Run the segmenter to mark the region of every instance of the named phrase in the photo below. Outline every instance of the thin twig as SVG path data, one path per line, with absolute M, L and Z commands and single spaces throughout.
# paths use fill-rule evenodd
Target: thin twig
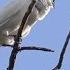
M 14 46 L 18 46 L 19 41 L 20 43 L 20 37 L 21 39 L 23 29 L 27 19 L 31 12 L 34 5 L 36 1 L 37 0 L 32 0 L 32 2 L 28 8 L 28 9 L 24 16 L 20 26 L 18 30 L 17 36 L 15 37 L 15 41 Z
M 11 53 L 11 55 L 9 61 L 9 65 L 7 69 L 8 70 L 13 70 L 16 58 L 16 56 L 18 52 L 16 49 L 13 49 Z
M 9 65 L 7 69 L 8 70 L 13 70 L 16 58 L 18 51 L 20 39 L 24 25 L 25 24 L 28 17 L 32 10 L 32 9 L 36 2 L 35 0 L 32 0 L 31 4 L 29 6 L 27 11 L 24 16 L 21 24 L 17 34 L 15 38 L 15 42 L 13 46 L 13 51 L 12 49 L 11 55 L 9 61 Z
M 22 47 L 18 50 L 20 51 L 25 50 L 39 50 L 43 51 L 54 52 L 53 50 L 47 48 L 43 48 L 34 46 L 31 46 L 27 47 Z
M 70 31 L 67 37 L 64 45 L 60 55 L 59 61 L 56 67 L 53 69 L 51 70 L 59 70 L 61 68 L 64 57 L 65 52 L 70 38 Z
M 0 46 L 9 47 L 13 48 L 13 45 L 3 44 Z

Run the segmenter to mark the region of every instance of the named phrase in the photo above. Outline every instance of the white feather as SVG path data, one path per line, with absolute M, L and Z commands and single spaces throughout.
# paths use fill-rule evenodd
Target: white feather
M 9 2 L 7 3 L 2 7 L 1 7 L 0 11 L 0 44 L 4 44 L 2 43 L 7 44 L 13 44 L 14 42 L 14 41 L 13 37 L 9 37 L 8 35 L 12 35 L 17 34 L 18 29 L 20 25 L 26 11 L 27 11 L 28 7 L 30 4 L 32 0 L 6 0 Z M 25 37 L 29 34 L 32 28 L 36 23 L 37 20 L 41 20 L 45 18 L 45 17 L 50 11 L 53 6 L 52 1 L 53 0 L 37 0 L 36 4 L 33 8 L 31 13 L 26 22 L 25 27 L 24 25 L 22 36 Z M 3 38 L 3 41 L 1 41 L 2 40 Z

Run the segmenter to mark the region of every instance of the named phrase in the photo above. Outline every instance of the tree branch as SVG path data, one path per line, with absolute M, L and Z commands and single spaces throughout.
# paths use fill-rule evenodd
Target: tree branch
M 3 44 L 2 46 L 9 46 L 13 48 L 12 53 L 11 51 L 11 55 L 9 61 L 9 65 L 7 69 L 8 70 L 13 70 L 16 58 L 17 55 L 19 51 L 26 50 L 39 50 L 44 51 L 55 52 L 53 50 L 45 48 L 38 47 L 32 46 L 34 47 L 28 46 L 30 47 L 19 47 L 19 44 L 22 33 L 22 31 L 26 22 L 26 21 L 32 10 L 32 9 L 36 2 L 36 0 L 32 0 L 31 4 L 29 6 L 27 11 L 24 16 L 20 26 L 18 30 L 18 32 L 16 36 L 14 38 L 14 42 L 15 40 L 14 45 L 7 45 Z M 61 68 L 64 57 L 65 52 L 70 38 L 70 31 L 67 37 L 64 45 L 60 55 L 59 61 L 56 67 L 53 69 L 51 70 L 59 70 Z
M 17 34 L 14 40 L 15 42 L 13 46 L 13 51 L 12 49 L 11 55 L 9 61 L 9 65 L 7 69 L 8 70 L 13 70 L 16 58 L 16 56 L 18 52 L 19 44 L 22 32 L 24 25 L 25 24 L 28 17 L 32 10 L 32 9 L 36 2 L 35 0 L 32 0 L 31 4 L 29 5 L 28 9 L 23 18 L 22 22 L 20 26 Z
M 70 30 L 69 33 L 67 37 L 64 45 L 60 55 L 59 61 L 56 67 L 53 69 L 51 70 L 57 70 L 61 68 L 64 57 L 65 52 L 70 38 Z
M 18 50 L 20 51 L 25 50 L 39 50 L 43 51 L 54 52 L 53 50 L 46 48 L 37 47 L 33 46 L 28 46 L 30 47 L 22 47 Z

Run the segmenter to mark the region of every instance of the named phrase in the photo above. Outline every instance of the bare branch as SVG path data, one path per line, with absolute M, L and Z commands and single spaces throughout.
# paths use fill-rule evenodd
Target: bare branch
M 15 38 L 15 42 L 14 46 L 17 46 L 20 40 L 22 33 L 22 31 L 26 22 L 27 19 L 31 12 L 34 5 L 36 1 L 37 0 L 32 0 L 32 2 L 28 8 L 28 9 L 24 16 L 19 29 L 16 37 Z
M 43 48 L 34 46 L 31 46 L 27 47 L 22 47 L 18 50 L 20 51 L 25 50 L 38 50 L 50 52 L 55 52 L 52 50 L 47 48 Z
M 7 70 L 13 70 L 16 58 L 17 53 L 18 53 L 17 49 L 13 49 L 11 53 L 11 55 L 9 61 L 9 68 L 8 66 Z
M 53 50 L 46 48 L 37 47 L 33 46 L 25 47 L 19 47 L 20 39 L 21 39 L 22 31 L 26 22 L 26 21 L 32 10 L 32 9 L 34 6 L 36 2 L 36 0 L 32 0 L 31 4 L 29 5 L 28 9 L 23 18 L 20 26 L 18 30 L 17 36 L 16 34 L 14 37 L 14 41 L 15 41 L 13 45 L 8 45 L 4 44 L 1 46 L 9 46 L 13 48 L 12 53 L 11 51 L 11 55 L 9 61 L 9 65 L 7 69 L 8 70 L 13 70 L 16 58 L 17 55 L 19 51 L 28 50 L 39 50 L 43 51 L 54 52 Z M 60 55 L 59 61 L 56 67 L 53 69 L 51 70 L 59 70 L 61 68 L 64 57 L 65 52 L 70 38 L 70 31 L 67 37 L 64 45 Z
M 70 38 L 70 30 L 69 33 L 67 37 L 64 45 L 60 55 L 59 61 L 56 67 L 53 69 L 51 70 L 59 70 L 61 68 L 64 57 L 65 52 Z
M 11 47 L 12 49 L 13 45 L 4 44 L 0 45 L 6 47 Z
M 8 70 L 13 70 L 16 58 L 17 52 L 18 54 L 19 43 L 22 32 L 24 25 L 25 24 L 28 17 L 31 12 L 33 7 L 36 2 L 35 0 L 32 0 L 31 4 L 29 6 L 27 11 L 24 16 L 21 24 L 17 34 L 15 38 L 15 42 L 13 46 L 13 48 L 9 61 L 9 65 L 7 69 Z

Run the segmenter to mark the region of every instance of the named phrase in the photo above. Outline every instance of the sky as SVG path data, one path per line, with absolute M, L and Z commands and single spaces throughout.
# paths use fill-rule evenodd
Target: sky
M 26 51 L 20 52 L 18 53 L 15 65 L 14 70 L 50 70 L 55 67 L 58 62 L 59 56 L 62 49 L 68 33 L 70 29 L 70 9 L 69 4 L 70 6 L 70 1 L 68 0 L 56 0 L 55 3 L 55 8 L 52 10 L 51 11 L 42 21 L 38 21 L 36 25 L 35 25 L 31 31 L 31 32 L 22 42 L 22 46 L 36 46 L 40 47 L 49 48 L 55 51 L 56 52 L 50 53 L 52 52 L 35 51 Z M 0 47 L 0 70 L 6 70 L 7 66 L 8 68 L 9 59 L 12 49 L 10 48 L 6 48 Z M 70 68 L 70 60 L 69 62 L 70 58 L 70 42 L 69 40 L 69 44 L 68 44 L 64 58 L 63 64 L 61 70 L 69 70 Z M 0 0 L 0 8 L 1 8 L 6 4 L 8 0 Z

